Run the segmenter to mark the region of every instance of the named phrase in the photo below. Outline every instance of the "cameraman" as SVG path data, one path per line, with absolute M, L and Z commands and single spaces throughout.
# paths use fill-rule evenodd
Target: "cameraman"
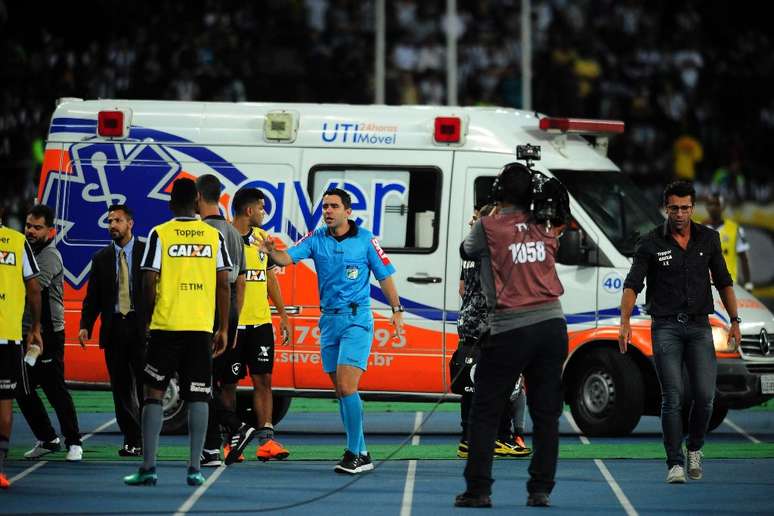
M 469 455 L 465 471 L 467 490 L 455 498 L 455 507 L 491 507 L 492 451 L 505 397 L 510 394 L 520 374 L 524 374 L 529 391 L 528 404 L 534 426 L 533 455 L 529 468 L 530 479 L 527 483 L 528 506 L 547 506 L 553 486 L 558 454 L 558 420 L 562 411 L 561 371 L 567 352 L 567 335 L 566 324 L 559 298 L 564 291 L 555 269 L 555 258 L 561 226 L 553 227 L 535 220 L 529 209 L 532 196 L 532 172 L 521 163 L 511 163 L 504 167 L 493 188 L 493 199 L 498 203 L 499 213 L 479 220 L 463 243 L 461 251 L 466 259 L 481 260 L 481 280 L 490 310 L 489 317 L 491 336 L 482 346 L 475 376 L 475 388 L 470 417 Z M 569 214 L 567 206 L 562 212 Z

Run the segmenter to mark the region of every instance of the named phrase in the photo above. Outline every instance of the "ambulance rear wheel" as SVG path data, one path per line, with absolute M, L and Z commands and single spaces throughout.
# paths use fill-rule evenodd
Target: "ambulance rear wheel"
M 179 435 L 187 433 L 187 408 L 186 403 L 181 397 L 179 384 L 177 376 L 170 380 L 162 399 L 163 419 L 162 433 Z
M 608 347 L 595 350 L 582 359 L 574 374 L 575 381 L 570 400 L 571 413 L 580 430 L 587 436 L 622 436 L 630 434 L 640 420 L 644 406 L 644 384 L 641 372 L 632 358 Z

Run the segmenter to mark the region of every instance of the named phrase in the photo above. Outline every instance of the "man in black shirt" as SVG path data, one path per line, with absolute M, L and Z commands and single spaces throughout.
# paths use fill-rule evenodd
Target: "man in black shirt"
M 625 354 L 631 335 L 630 318 L 638 293 L 643 289 L 643 282 L 647 277 L 646 309 L 652 320 L 652 342 L 655 365 L 662 392 L 661 416 L 668 470 L 667 483 L 685 483 L 682 416 L 683 392 L 683 367 L 687 369 L 693 404 L 688 424 L 688 476 L 695 481 L 702 477 L 702 448 L 713 406 L 717 366 L 708 314 L 715 312 L 708 271 L 730 317 L 729 342 L 733 339 L 737 346 L 741 339 L 737 306 L 732 279 L 727 269 L 721 249 L 719 236 L 716 231 L 691 221 L 694 209 L 695 191 L 690 182 L 673 182 L 664 190 L 664 204 L 668 220 L 638 241 L 632 266 L 625 281 L 621 304 L 620 351 Z

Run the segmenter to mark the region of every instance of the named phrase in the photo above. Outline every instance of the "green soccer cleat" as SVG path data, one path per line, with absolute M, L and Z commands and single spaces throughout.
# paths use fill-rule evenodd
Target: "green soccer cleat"
M 137 473 L 124 477 L 124 483 L 130 486 L 149 485 L 156 485 L 158 478 L 155 468 L 147 470 L 140 468 Z
M 200 471 L 189 467 L 186 480 L 188 485 L 193 486 L 200 486 L 205 482 L 205 478 Z

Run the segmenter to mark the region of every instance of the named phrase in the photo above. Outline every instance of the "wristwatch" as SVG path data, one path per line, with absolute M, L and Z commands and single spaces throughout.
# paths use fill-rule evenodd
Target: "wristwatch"
M 730 317 L 730 321 L 732 322 L 741 323 L 742 321 L 741 317 L 737 316 L 733 316 L 735 317 Z
M 392 313 L 403 312 L 405 311 L 403 306 L 401 305 L 396 305 L 398 306 L 393 306 L 391 307 L 392 311 Z

